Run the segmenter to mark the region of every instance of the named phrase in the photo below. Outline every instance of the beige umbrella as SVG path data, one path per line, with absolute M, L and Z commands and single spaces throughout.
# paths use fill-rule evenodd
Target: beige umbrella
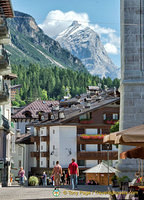
M 112 133 L 108 136 L 110 137 L 104 136 L 104 138 L 103 142 L 105 143 L 109 143 L 125 145 L 138 146 L 144 146 L 144 125 L 141 125 L 127 129 L 117 132 Z

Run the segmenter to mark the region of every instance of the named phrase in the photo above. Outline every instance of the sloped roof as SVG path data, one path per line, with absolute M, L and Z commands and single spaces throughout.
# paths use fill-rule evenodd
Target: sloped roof
M 91 112 L 112 103 L 118 102 L 121 99 L 118 97 L 110 97 L 108 98 L 104 98 L 100 100 L 102 101 L 97 101 L 91 102 L 91 104 L 90 108 L 86 108 L 81 104 L 76 105 L 76 106 L 71 108 L 67 108 L 59 110 L 59 112 L 63 112 L 65 117 L 64 119 L 58 119 L 58 112 L 54 113 L 53 111 L 53 114 L 55 119 L 53 120 L 49 120 L 41 121 L 35 124 L 35 126 L 48 125 L 56 125 L 68 123 L 68 121 L 80 116 L 81 115 L 82 115 L 88 112 Z
M 31 133 L 29 133 L 25 134 L 19 135 L 21 136 L 16 139 L 16 144 L 33 144 L 33 141 L 32 143 L 30 137 L 31 139 Z
M 58 105 L 60 103 L 57 101 L 49 101 L 37 100 L 29 104 L 23 108 L 11 117 L 13 118 L 11 119 L 24 119 L 26 118 L 25 113 L 26 112 L 30 112 L 32 117 L 33 118 L 37 119 L 38 118 L 38 114 L 37 113 L 41 111 L 46 113 L 51 112 L 52 106 Z
M 108 170 L 110 174 L 111 173 L 116 173 L 117 171 L 118 170 L 114 168 L 110 166 L 109 165 L 109 170 L 108 169 L 108 165 L 106 163 L 102 162 L 100 164 L 96 165 L 96 166 L 84 171 L 83 173 L 108 173 Z

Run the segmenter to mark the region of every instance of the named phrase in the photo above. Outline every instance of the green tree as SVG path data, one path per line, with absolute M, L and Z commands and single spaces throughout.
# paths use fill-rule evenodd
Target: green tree
M 117 122 L 113 125 L 111 126 L 110 130 L 111 134 L 112 132 L 116 132 L 119 131 L 119 121 Z
M 41 100 L 48 100 L 48 97 L 47 92 L 44 88 L 41 93 Z

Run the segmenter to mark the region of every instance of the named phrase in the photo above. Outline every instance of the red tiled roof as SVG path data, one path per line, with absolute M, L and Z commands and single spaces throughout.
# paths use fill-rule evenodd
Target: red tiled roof
M 50 112 L 52 108 L 52 104 L 54 106 L 59 104 L 59 102 L 57 101 L 49 101 L 37 100 L 29 104 L 23 108 L 11 117 L 14 119 L 24 119 L 26 118 L 25 113 L 27 111 L 31 113 L 32 118 L 38 118 L 38 117 L 37 113 L 41 111 L 45 112 L 46 113 Z

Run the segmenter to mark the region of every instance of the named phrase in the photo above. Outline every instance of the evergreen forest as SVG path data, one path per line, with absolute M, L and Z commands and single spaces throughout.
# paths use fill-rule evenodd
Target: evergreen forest
M 91 85 L 95 86 L 99 84 L 100 82 L 103 89 L 105 84 L 109 88 L 115 87 L 118 88 L 120 83 L 120 80 L 116 78 L 112 81 L 110 77 L 101 79 L 97 76 L 93 76 L 88 73 L 75 71 L 68 69 L 61 68 L 51 65 L 47 67 L 40 67 L 39 65 L 35 64 L 31 64 L 28 66 L 16 65 L 12 65 L 12 72 L 16 74 L 17 74 L 18 78 L 12 81 L 12 85 L 22 84 L 21 85 L 20 93 L 16 95 L 16 99 L 12 104 L 16 106 L 22 106 L 33 101 L 37 99 L 46 100 L 59 100 L 63 98 L 66 94 L 68 89 L 72 97 L 79 94 L 86 92 L 86 87 Z

